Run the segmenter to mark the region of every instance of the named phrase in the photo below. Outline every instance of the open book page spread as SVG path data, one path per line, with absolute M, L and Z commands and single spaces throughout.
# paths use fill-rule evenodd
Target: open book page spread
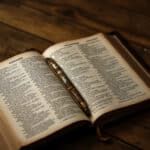
M 57 44 L 47 49 L 43 54 L 44 57 L 48 57 L 53 59 L 64 71 L 68 77 L 83 97 L 87 102 L 91 110 L 92 114 L 92 120 L 95 121 L 100 115 L 104 113 L 112 110 L 130 105 L 144 100 L 149 98 L 149 89 L 145 84 L 123 59 L 121 56 L 105 38 L 102 34 L 98 34 L 93 36 L 86 38 L 81 39 Z
M 88 120 L 84 114 L 72 99 L 66 90 L 56 77 L 50 70 L 48 66 L 41 55 L 35 52 L 28 52 L 23 54 L 18 55 L 5 61 L 0 64 L 0 108 L 4 114 L 9 124 L 13 129 L 14 134 L 15 134 L 23 141 L 31 143 L 31 142 L 50 134 L 74 122 L 82 120 Z

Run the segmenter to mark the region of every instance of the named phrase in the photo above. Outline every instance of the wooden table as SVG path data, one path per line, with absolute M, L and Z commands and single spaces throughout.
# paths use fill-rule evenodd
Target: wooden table
M 0 61 L 14 55 L 25 51 L 30 48 L 37 48 L 41 52 L 50 45 L 62 41 L 74 39 L 94 34 L 94 33 L 103 32 L 107 33 L 113 31 L 118 31 L 130 46 L 134 55 L 136 55 L 146 67 L 149 71 L 150 65 L 150 52 L 148 48 L 150 48 L 150 1 L 146 0 L 140 1 L 136 0 L 136 1 L 127 0 L 123 1 L 117 0 L 94 0 L 90 1 L 86 0 L 12 0 L 0 0 Z M 74 138 L 66 139 L 65 137 L 53 143 L 49 144 L 49 150 L 53 145 L 53 149 L 76 150 L 80 149 L 83 150 L 119 150 L 126 149 L 124 150 L 150 149 L 150 111 L 148 110 L 128 117 L 113 124 L 106 128 L 106 132 L 112 137 L 112 141 L 109 143 L 105 143 L 99 142 L 96 138 L 94 131 L 89 129 L 90 131 Z

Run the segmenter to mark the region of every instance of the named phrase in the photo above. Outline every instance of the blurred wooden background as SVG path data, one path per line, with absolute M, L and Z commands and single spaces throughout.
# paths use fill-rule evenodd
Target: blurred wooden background
M 114 31 L 118 31 L 130 46 L 133 54 L 137 56 L 149 71 L 150 65 L 150 14 L 150 0 L 133 0 L 135 1 L 127 0 L 86 0 L 0 0 L 0 61 L 19 53 L 23 52 L 27 49 L 32 48 L 37 48 L 41 52 L 49 46 L 62 41 L 74 39 L 94 34 L 94 33 L 103 32 L 108 33 Z M 112 142 L 108 144 L 98 142 L 93 132 L 91 131 L 71 140 L 62 140 L 53 145 L 53 149 L 63 149 L 68 150 L 72 149 L 74 150 L 78 149 L 87 150 L 97 150 L 101 149 L 106 150 L 120 150 L 124 149 L 125 150 L 150 149 L 150 111 L 146 111 L 141 113 L 140 113 L 113 124 L 106 129 L 106 131 L 112 138 Z

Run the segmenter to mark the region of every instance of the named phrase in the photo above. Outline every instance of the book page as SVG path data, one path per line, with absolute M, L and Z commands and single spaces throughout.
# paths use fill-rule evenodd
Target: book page
M 45 61 L 41 55 L 35 52 L 28 52 L 14 57 L 7 60 L 1 63 L 0 64 L 0 109 L 8 125 L 8 127 L 16 139 L 20 140 L 24 145 L 32 142 L 46 136 L 51 134 L 60 129 L 75 122 L 88 119 L 72 99 L 69 94 L 57 78 L 49 68 Z
M 58 65 L 62 68 L 68 77 L 83 97 L 87 102 L 89 106 L 92 113 L 92 117 L 91 118 L 93 122 L 101 115 L 112 110 L 134 104 L 149 98 L 149 88 L 145 84 L 123 59 L 121 56 L 105 38 L 103 34 L 98 34 L 90 37 L 72 41 L 70 41 L 58 44 L 51 47 L 46 50 L 43 55 L 46 57 L 49 57 L 55 60 Z

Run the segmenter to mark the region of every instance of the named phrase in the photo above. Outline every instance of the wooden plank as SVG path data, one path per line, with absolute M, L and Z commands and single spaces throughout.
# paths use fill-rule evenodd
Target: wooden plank
M 119 31 L 121 33 L 129 40 L 132 41 L 142 43 L 142 44 L 150 46 L 148 43 L 149 43 L 149 38 L 148 38 L 150 34 L 148 32 L 150 22 L 150 18 L 143 15 L 139 15 L 133 12 L 129 12 L 128 10 L 120 8 L 115 7 L 115 8 L 110 5 L 107 4 L 102 1 L 101 3 L 97 1 L 73 0 L 67 1 L 69 0 L 57 1 L 52 1 L 44 0 L 48 3 L 43 3 L 43 1 L 39 0 L 38 1 L 39 4 L 36 3 L 38 2 L 26 0 L 28 1 L 24 1 L 25 4 L 32 5 L 33 8 L 37 8 L 46 12 L 50 14 L 53 13 L 57 16 L 63 16 L 72 20 L 72 21 L 79 22 L 83 25 L 87 26 L 90 28 L 96 29 L 98 31 L 109 32 L 113 30 Z
M 48 15 L 40 12 L 40 11 L 30 8 L 26 7 L 22 5 L 14 5 L 16 6 L 9 4 L 11 5 L 1 3 L 0 6 L 0 21 L 5 23 L 22 30 L 39 36 L 46 39 L 51 41 L 56 42 L 73 39 L 74 38 L 78 38 L 87 35 L 89 35 L 94 32 L 92 30 L 91 32 L 88 28 L 78 25 L 77 25 L 72 22 L 67 22 L 64 20 L 58 17 L 52 15 Z
M 43 1 L 41 1 L 42 2 L 37 4 L 37 2 L 36 1 L 20 1 L 21 2 L 14 6 L 13 5 L 9 5 L 6 3 L 6 4 L 3 3 L 0 4 L 0 21 L 10 25 L 16 27 L 24 31 L 40 36 L 41 37 L 53 41 L 53 42 L 59 42 L 64 40 L 70 40 L 99 32 L 109 32 L 115 30 L 118 31 L 130 41 L 146 45 L 147 47 L 150 47 L 149 36 L 149 31 L 146 30 L 147 27 L 149 23 L 149 20 L 138 16 L 136 18 L 139 17 L 138 19 L 139 21 L 143 21 L 143 25 L 140 23 L 141 24 L 140 30 L 139 27 L 133 27 L 133 25 L 129 28 L 130 30 L 128 30 L 128 28 L 125 28 L 128 27 L 135 20 L 132 20 L 132 18 L 125 17 L 125 21 L 123 21 L 124 23 L 127 23 L 124 25 L 123 24 L 122 21 L 123 16 L 126 16 L 126 13 L 124 14 L 124 11 L 122 11 L 120 10 L 120 13 L 118 13 L 118 10 L 115 11 L 115 12 L 111 12 L 109 7 L 109 9 L 107 7 L 106 8 L 103 8 L 103 6 L 101 6 L 102 8 L 99 7 L 96 3 L 90 4 L 89 1 L 88 2 L 85 2 L 83 1 L 83 3 L 79 3 L 80 1 L 74 1 L 73 0 L 70 2 L 69 1 L 65 2 L 65 0 L 62 2 L 60 1 L 58 2 L 56 1 L 55 3 L 51 1 L 52 2 L 48 1 L 49 3 L 43 3 Z M 29 8 L 29 5 L 31 6 L 32 5 L 33 8 L 37 7 L 38 9 L 33 9 L 31 7 Z M 136 31 L 135 29 L 137 29 L 139 35 L 137 36 L 137 33 L 136 32 L 135 33 L 133 31 Z M 115 23 L 115 26 L 109 23 L 112 22 Z M 41 9 L 43 9 L 44 10 L 44 12 L 41 12 Z M 115 15 L 120 14 L 118 19 L 118 16 Z M 23 2 L 25 6 L 22 5 Z M 120 18 L 121 20 L 118 22 L 119 19 Z M 118 26 L 116 26 L 116 24 L 118 24 Z M 83 8 L 80 7 L 84 6 Z M 97 9 L 96 6 L 98 6 Z M 101 11 L 99 11 L 99 8 Z
M 69 0 L 61 1 L 57 0 L 53 3 L 58 4 L 68 5 L 68 7 L 73 7 L 73 6 L 83 10 L 87 12 L 88 16 L 92 19 L 98 20 L 99 22 L 103 22 L 118 29 L 118 28 L 139 35 L 149 36 L 150 34 L 148 30 L 149 29 L 150 21 L 150 17 L 144 16 L 146 15 L 138 14 L 136 13 L 123 8 L 115 7 L 113 5 L 109 5 L 109 3 L 105 3 L 105 1 L 100 2 L 96 1 L 76 0 L 67 1 Z
M 39 52 L 41 52 L 52 44 L 50 41 L 47 41 L 40 38 L 24 32 L 19 31 L 8 26 L 4 24 L 0 23 L 0 56 L 0 61 L 1 61 L 7 58 L 15 55 L 22 52 L 26 51 L 26 49 L 35 48 L 39 50 Z

